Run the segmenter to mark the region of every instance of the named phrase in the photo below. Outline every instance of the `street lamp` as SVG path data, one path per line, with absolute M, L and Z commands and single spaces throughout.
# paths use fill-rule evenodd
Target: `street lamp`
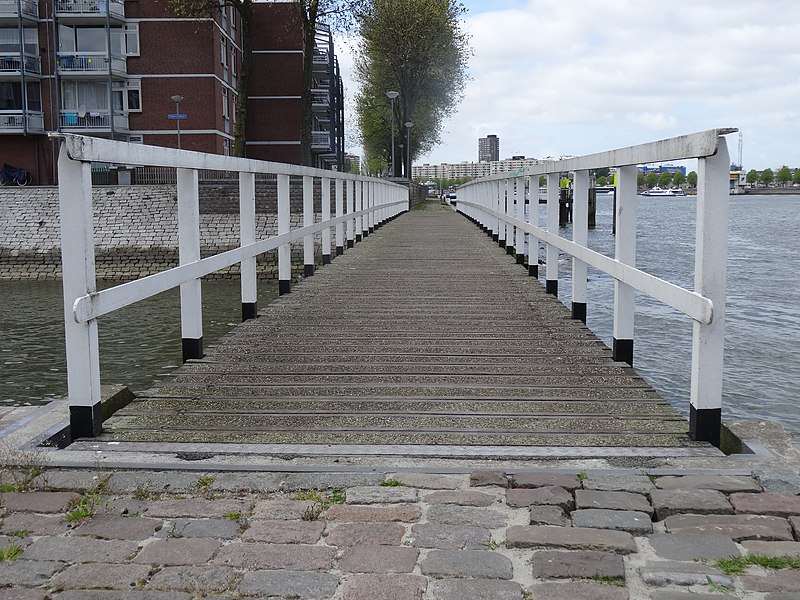
M 410 135 L 410 131 L 413 123 L 409 121 L 404 124 L 406 128 L 407 132 L 406 148 L 407 160 L 406 175 L 409 180 L 411 180 L 411 156 Z
M 396 172 L 395 167 L 395 153 L 394 130 L 395 126 L 394 121 L 394 103 L 395 99 L 399 96 L 399 93 L 395 91 L 387 91 L 386 96 L 390 99 L 391 103 L 391 155 L 392 159 L 391 164 L 391 175 L 394 176 Z
M 184 98 L 180 95 L 172 95 L 171 99 L 176 105 L 176 115 L 177 139 L 177 149 L 181 150 L 181 144 L 180 123 L 181 119 L 179 118 L 180 112 L 180 103 Z

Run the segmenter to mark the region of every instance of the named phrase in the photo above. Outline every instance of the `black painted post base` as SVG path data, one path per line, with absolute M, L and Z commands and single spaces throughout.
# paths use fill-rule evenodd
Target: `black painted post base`
M 287 294 L 291 292 L 291 280 L 279 280 L 279 295 Z
M 322 263 L 323 265 L 327 265 L 331 263 L 331 255 L 329 254 L 323 254 L 322 257 Z
M 347 248 L 350 249 L 354 247 L 354 240 L 349 239 L 348 241 L 347 239 Z
M 630 339 L 619 339 L 614 338 L 612 350 L 613 360 L 620 362 L 624 362 L 633 367 L 633 352 L 634 340 Z
M 335 252 L 337 257 L 343 255 L 344 251 L 344 247 L 342 246 L 336 246 Z
M 507 245 L 506 248 L 506 253 L 509 255 L 514 256 L 515 252 L 515 250 L 513 246 Z
M 528 272 L 529 276 L 530 276 L 538 278 L 539 273 L 538 272 L 538 264 L 534 263 L 535 264 L 529 264 L 528 267 Z
M 375 229 L 375 227 L 369 227 L 368 231 L 369 231 L 370 234 L 374 233 Z
M 310 277 L 314 275 L 314 270 L 315 268 L 313 264 L 304 264 L 304 271 L 303 273 L 304 277 Z
M 355 242 L 358 243 L 362 241 L 362 235 L 360 234 L 356 234 L 355 237 Z
M 499 242 L 499 234 L 497 233 L 492 233 L 492 240 L 495 242 Z
M 525 263 L 525 255 L 519 252 L 516 256 L 516 264 L 520 265 L 524 265 Z
M 498 244 L 500 248 L 505 248 L 506 246 L 506 240 L 504 239 L 498 239 Z
M 91 406 L 70 406 L 70 436 L 73 441 L 82 438 L 97 437 L 102 431 L 102 411 L 101 402 Z
M 369 230 L 364 230 L 362 233 L 362 239 L 365 239 L 369 234 Z
M 558 280 L 546 280 L 546 293 L 556 296 L 558 295 Z
M 257 302 L 250 303 L 242 303 L 242 320 L 243 322 L 247 320 L 252 319 L 257 317 Z
M 587 303 L 572 302 L 572 319 L 579 320 L 585 324 L 587 320 Z
M 691 438 L 696 441 L 706 441 L 711 443 L 717 447 L 720 445 L 721 421 L 721 408 L 713 409 L 697 409 L 693 406 L 690 406 L 690 429 L 689 433 Z
M 203 337 L 197 339 L 191 338 L 182 338 L 182 350 L 183 362 L 193 359 L 199 359 L 203 357 Z

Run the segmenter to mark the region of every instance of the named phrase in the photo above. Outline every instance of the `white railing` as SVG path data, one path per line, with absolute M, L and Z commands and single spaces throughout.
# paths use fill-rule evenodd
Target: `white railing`
M 108 74 L 109 60 L 111 60 L 111 71 L 118 74 L 126 74 L 127 70 L 126 57 L 114 54 L 109 57 L 105 52 L 82 52 L 78 53 L 58 53 L 58 69 L 61 74 L 85 73 L 94 74 Z
M 44 131 L 44 125 L 43 112 L 26 111 L 0 111 L 0 131 L 5 131 L 12 130 L 21 132 L 26 129 L 26 118 L 27 120 L 27 128 L 28 132 L 38 132 L 40 133 Z
M 66 110 L 68 111 L 61 111 L 59 116 L 61 129 L 92 130 L 111 130 L 111 113 L 107 110 L 89 111 L 85 113 Z M 128 117 L 125 113 L 115 110 L 113 118 L 114 127 L 116 131 L 127 131 L 129 127 L 129 122 Z
M 18 4 L 17 0 L 0 0 L 0 17 L 11 16 L 18 16 L 20 4 Z M 38 0 L 23 0 L 21 3 L 22 15 L 34 18 L 38 17 Z
M 41 62 L 40 57 L 24 54 L 24 61 L 19 53 L 0 53 L 0 73 L 20 73 L 24 65 L 25 73 L 30 74 L 37 75 L 41 74 Z
M 729 186 L 729 156 L 724 136 L 737 129 L 715 129 L 699 133 L 586 156 L 542 163 L 513 173 L 498 174 L 475 181 L 458 189 L 457 209 L 481 226 L 499 243 L 522 252 L 527 246 L 531 274 L 538 274 L 538 244 L 543 241 L 546 251 L 546 290 L 558 295 L 558 256 L 561 251 L 572 256 L 572 317 L 586 320 L 587 268 L 591 266 L 615 278 L 613 334 L 613 352 L 615 360 L 633 363 L 634 293 L 639 291 L 676 309 L 693 319 L 693 333 L 690 408 L 690 435 L 695 439 L 719 444 L 721 413 Z M 694 290 L 685 289 L 636 268 L 636 205 L 638 164 L 698 158 L 695 266 Z M 590 169 L 617 168 L 615 257 L 611 258 L 587 248 Z M 559 236 L 559 183 L 562 173 L 573 173 L 573 240 Z M 526 222 L 524 217 L 525 179 L 531 178 L 530 206 L 537 204 L 538 177 L 547 176 L 547 224 L 544 229 Z
M 56 12 L 62 16 L 66 15 L 85 16 L 103 16 L 107 14 L 120 18 L 124 18 L 124 0 L 112 0 L 109 2 L 106 0 L 57 0 L 56 5 Z
M 185 359 L 202 357 L 201 278 L 218 270 L 240 264 L 243 318 L 255 317 L 257 296 L 256 256 L 277 249 L 280 293 L 290 292 L 291 270 L 290 243 L 302 240 L 305 272 L 314 271 L 314 234 L 320 232 L 323 264 L 331 259 L 331 228 L 335 233 L 336 255 L 341 253 L 385 221 L 408 209 L 408 188 L 382 180 L 298 166 L 134 144 L 74 135 L 63 135 L 58 162 L 64 307 L 71 438 L 98 436 L 101 430 L 101 406 L 97 318 L 159 293 L 180 287 L 182 340 Z M 150 166 L 166 166 L 177 169 L 177 210 L 180 266 L 137 280 L 97 292 L 94 250 L 91 168 L 92 162 Z M 201 170 L 230 171 L 239 173 L 240 247 L 200 259 L 199 174 Z M 257 240 L 255 225 L 255 175 L 268 174 L 277 177 L 277 236 Z M 303 227 L 291 231 L 290 224 L 290 177 L 303 178 Z M 321 222 L 314 223 L 313 193 L 315 180 L 321 180 Z M 332 199 L 336 216 L 331 216 Z

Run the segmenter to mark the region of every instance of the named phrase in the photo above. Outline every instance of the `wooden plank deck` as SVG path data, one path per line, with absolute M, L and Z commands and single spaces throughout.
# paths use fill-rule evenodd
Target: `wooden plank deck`
M 105 423 L 101 441 L 265 444 L 368 445 L 532 448 L 647 448 L 649 453 L 667 455 L 680 449 L 691 452 L 719 451 L 688 439 L 688 424 L 631 367 L 613 361 L 610 350 L 520 266 L 469 221 L 449 209 L 412 211 L 389 223 L 261 311 L 260 318 L 246 322 L 207 349 L 205 358 L 187 363 Z

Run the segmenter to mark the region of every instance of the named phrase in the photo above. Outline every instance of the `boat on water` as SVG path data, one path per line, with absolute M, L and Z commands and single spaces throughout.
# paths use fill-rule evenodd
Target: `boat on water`
M 615 186 L 613 185 L 606 185 L 604 186 L 595 186 L 596 194 L 613 194 L 615 191 Z
M 642 196 L 671 197 L 680 196 L 686 196 L 685 192 L 679 188 L 669 188 L 665 189 L 658 186 L 656 186 L 641 193 Z

